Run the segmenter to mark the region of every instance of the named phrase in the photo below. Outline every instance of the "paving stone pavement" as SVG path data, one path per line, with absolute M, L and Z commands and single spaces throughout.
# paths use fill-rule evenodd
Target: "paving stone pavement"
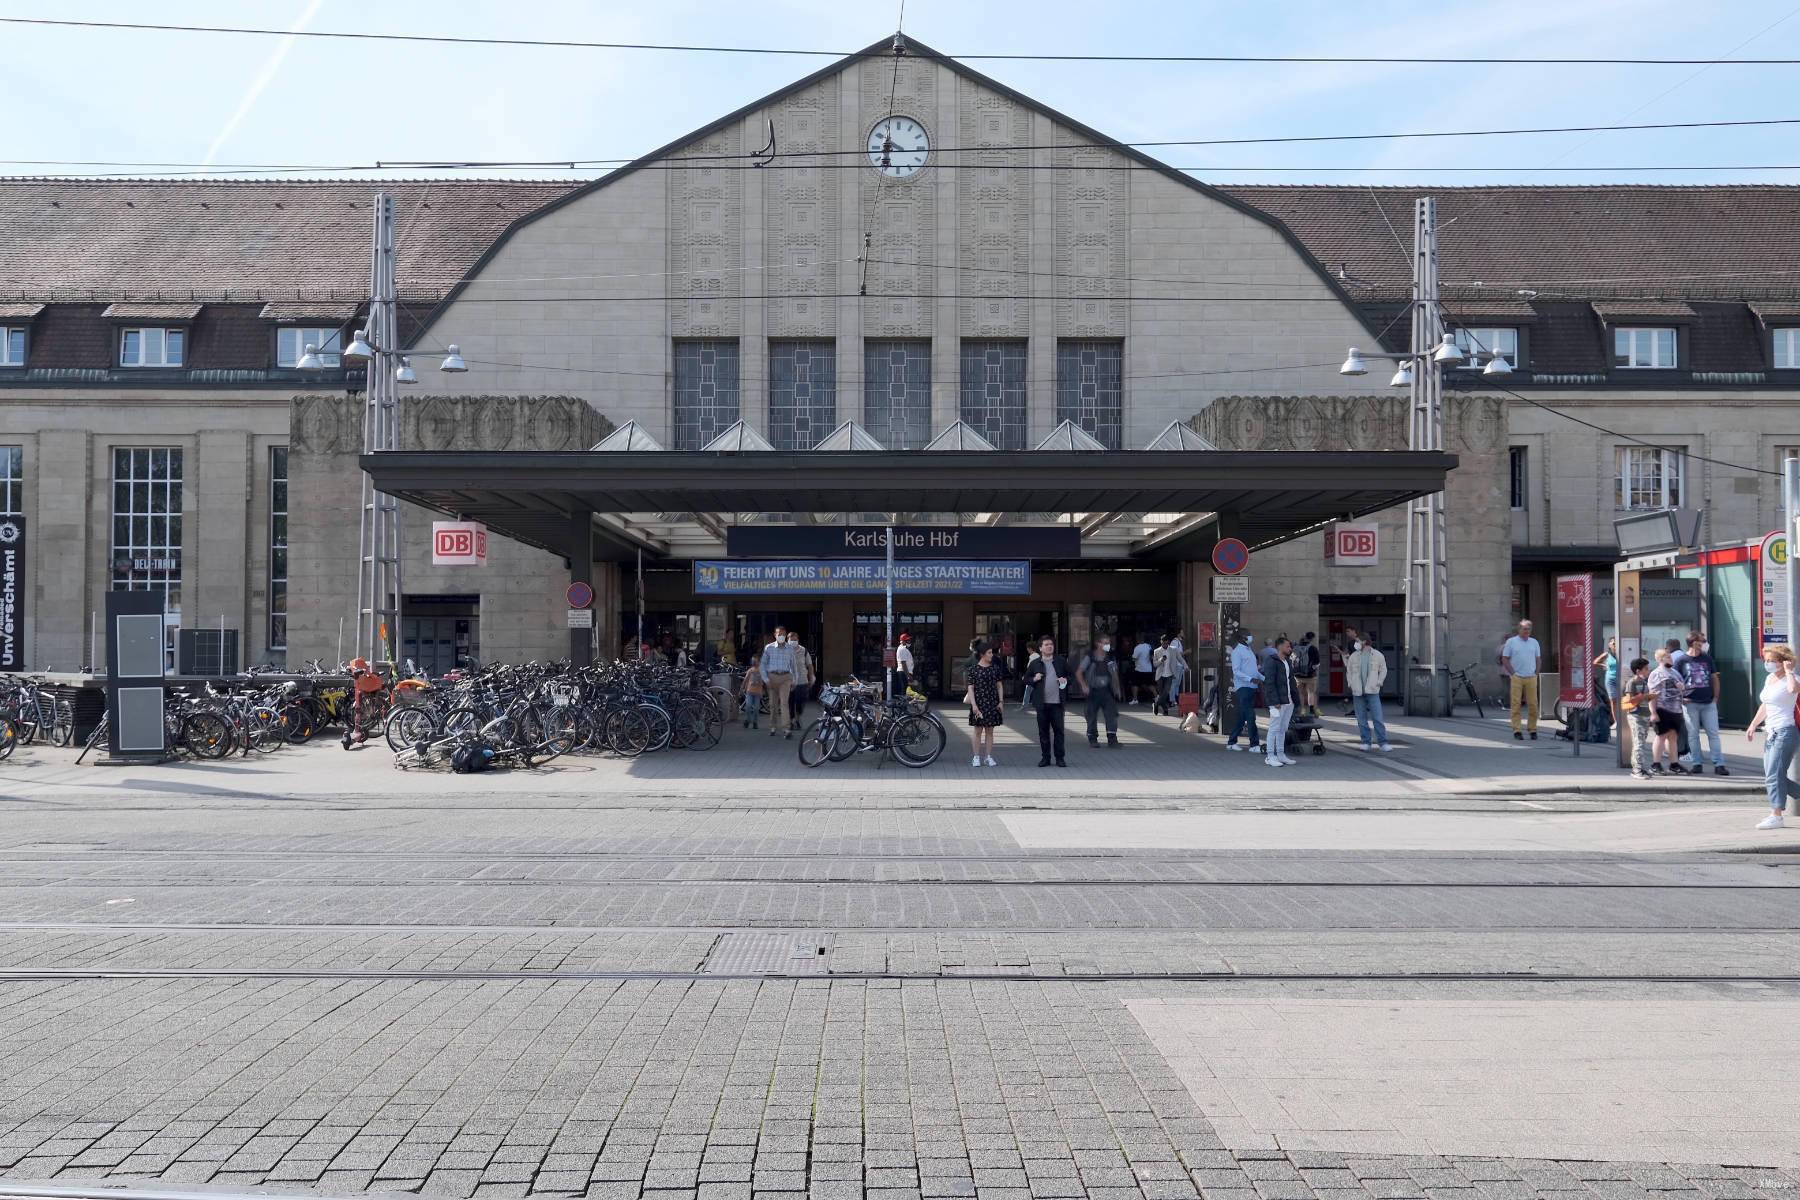
M 1781 1135 L 1708 1164 L 1455 1154 L 1362 1152 L 1297 1121 L 1277 1132 L 1209 1119 L 1189 1059 L 1231 1055 L 1218 1032 L 1173 1043 L 1134 1014 L 1188 1004 L 1311 1005 L 1335 1012 L 1444 1005 L 1574 1006 L 1684 1003 L 1747 1029 L 1800 996 L 1800 934 L 1785 927 L 1800 857 L 1763 855 L 1504 852 L 1456 843 L 1418 852 L 1021 845 L 996 807 L 946 794 L 881 795 L 821 784 L 786 804 L 741 805 L 706 788 L 584 796 L 318 797 L 317 803 L 182 788 L 155 792 L 0 797 L 0 1195 L 38 1183 L 439 1196 L 1219 1197 L 1223 1200 L 1480 1200 L 1781 1196 L 1800 1186 Z M 1261 807 L 1342 809 L 1358 798 L 1295 790 Z M 1233 1077 L 1244 1095 L 1279 1075 L 1279 1056 L 1265 1051 Z M 1142 810 L 1141 801 L 1068 794 L 1064 807 L 1099 814 Z M 1244 805 L 1190 791 L 1157 801 L 1187 811 Z M 1468 1053 L 1501 1067 L 1508 1048 L 1484 1043 Z M 1469 802 L 1444 799 L 1417 811 L 1468 812 Z

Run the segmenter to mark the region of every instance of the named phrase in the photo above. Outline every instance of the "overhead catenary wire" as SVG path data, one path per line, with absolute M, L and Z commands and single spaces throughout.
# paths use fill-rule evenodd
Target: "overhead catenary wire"
M 862 50 L 685 43 L 618 42 L 539 38 L 509 38 L 336 30 L 298 30 L 262 27 L 82 20 L 30 17 L 0 17 L 1 24 L 98 30 L 194 33 L 486 46 L 843 58 L 861 54 Z M 944 56 L 961 60 L 1125 63 L 1289 64 L 1665 66 L 1800 66 L 1800 58 L 1696 58 L 1588 56 L 1243 55 L 1150 53 L 1095 53 L 961 52 Z

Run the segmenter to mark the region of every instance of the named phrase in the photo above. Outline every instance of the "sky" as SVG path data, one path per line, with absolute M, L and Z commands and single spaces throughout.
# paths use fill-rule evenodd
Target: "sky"
M 7 69 L 0 73 L 0 174 L 157 174 L 200 169 L 30 165 L 15 160 L 91 160 L 199 164 L 242 175 L 236 164 L 360 165 L 399 160 L 631 159 L 826 64 L 827 58 L 402 43 L 0 25 Z M 1800 117 L 1800 66 L 1307 65 L 1115 64 L 975 61 L 975 68 L 1119 140 L 1143 141 Z M 1729 0 L 1513 0 L 1483 3 L 1234 2 L 905 0 L 904 31 L 944 53 L 1126 53 L 1800 58 L 1800 3 Z M 764 0 L 760 3 L 439 0 L 0 0 L 0 16 L 503 37 L 694 43 L 851 51 L 890 36 L 900 16 L 898 0 Z M 1312 182 L 1458 185 L 1507 182 L 1799 182 L 1800 147 L 1800 126 L 1159 149 L 1150 152 L 1211 182 Z M 459 173 L 585 178 L 598 172 L 539 169 Z M 296 172 L 302 174 L 419 176 L 427 171 Z M 1657 166 L 1724 166 L 1722 171 L 1643 171 Z

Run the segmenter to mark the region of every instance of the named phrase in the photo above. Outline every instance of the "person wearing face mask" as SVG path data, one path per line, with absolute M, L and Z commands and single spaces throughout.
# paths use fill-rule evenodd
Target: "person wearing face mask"
M 1718 701 L 1720 680 L 1716 665 L 1710 653 L 1710 645 L 1700 631 L 1688 633 L 1686 651 L 1674 656 L 1674 665 L 1685 683 L 1685 716 L 1689 748 L 1689 771 L 1696 777 L 1702 775 L 1701 744 L 1703 732 L 1710 743 L 1714 775 L 1722 776 L 1730 774 L 1724 765 L 1722 741 L 1719 728 Z
M 1762 656 L 1766 679 L 1759 695 L 1760 707 L 1746 730 L 1746 738 L 1753 741 L 1759 727 L 1767 726 L 1763 755 L 1766 790 L 1772 812 L 1756 828 L 1765 830 L 1783 828 L 1785 807 L 1789 796 L 1800 793 L 1788 776 L 1788 768 L 1796 749 L 1795 703 L 1800 694 L 1800 677 L 1796 676 L 1795 654 L 1787 645 L 1775 644 L 1763 647 Z
M 1262 669 L 1265 698 L 1270 713 L 1268 726 L 1264 734 L 1267 766 L 1278 768 L 1298 764 L 1285 751 L 1287 729 L 1299 699 L 1293 672 L 1292 643 L 1283 635 L 1273 643 L 1274 654 L 1265 658 Z
M 1239 732 L 1247 732 L 1249 752 L 1255 753 L 1262 749 L 1256 722 L 1256 693 L 1263 676 L 1253 644 L 1255 636 L 1243 632 L 1237 645 L 1232 648 L 1229 661 L 1236 708 L 1236 716 L 1226 744 L 1226 750 L 1237 751 Z
M 1082 664 L 1078 675 L 1086 700 L 1087 738 L 1090 746 L 1098 746 L 1099 727 L 1103 717 L 1108 748 L 1118 748 L 1118 701 L 1124 692 L 1117 665 L 1108 657 L 1109 643 L 1098 643 L 1091 647 L 1090 654 Z
M 788 644 L 787 632 L 784 626 L 777 626 L 771 641 L 761 652 L 759 669 L 765 683 L 771 720 L 769 735 L 773 738 L 778 732 L 791 741 L 790 695 L 795 681 L 796 661 L 794 648 Z
M 1346 688 L 1350 692 L 1360 740 L 1360 750 L 1367 752 L 1377 745 L 1382 752 L 1393 752 L 1384 721 L 1381 694 L 1389 670 L 1384 655 L 1371 644 L 1356 637 L 1351 643 L 1351 653 L 1345 658 L 1344 671 Z

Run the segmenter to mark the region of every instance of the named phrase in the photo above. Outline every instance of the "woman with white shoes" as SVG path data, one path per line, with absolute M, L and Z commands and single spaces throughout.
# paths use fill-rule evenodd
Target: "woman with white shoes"
M 1763 755 L 1765 782 L 1772 813 L 1757 825 L 1757 829 L 1783 829 L 1787 798 L 1800 792 L 1788 777 L 1788 768 L 1800 743 L 1800 732 L 1796 728 L 1795 706 L 1800 694 L 1800 677 L 1796 673 L 1796 655 L 1786 644 L 1771 644 L 1762 649 L 1763 666 L 1767 677 L 1759 695 L 1760 707 L 1746 730 L 1746 738 L 1753 740 L 1758 728 L 1767 726 Z
M 976 661 L 965 672 L 968 683 L 969 721 L 972 730 L 973 752 L 971 767 L 994 767 L 998 765 L 993 757 L 994 729 L 1003 722 L 1004 710 L 1001 685 L 1007 670 L 997 662 L 993 646 L 979 641 L 972 647 Z
M 1293 673 L 1292 646 L 1288 638 L 1278 638 L 1274 646 L 1275 655 L 1268 659 L 1263 668 L 1263 689 L 1270 716 L 1263 736 L 1267 756 L 1264 763 L 1272 768 L 1298 764 L 1285 753 L 1286 734 L 1299 698 L 1297 684 Z

